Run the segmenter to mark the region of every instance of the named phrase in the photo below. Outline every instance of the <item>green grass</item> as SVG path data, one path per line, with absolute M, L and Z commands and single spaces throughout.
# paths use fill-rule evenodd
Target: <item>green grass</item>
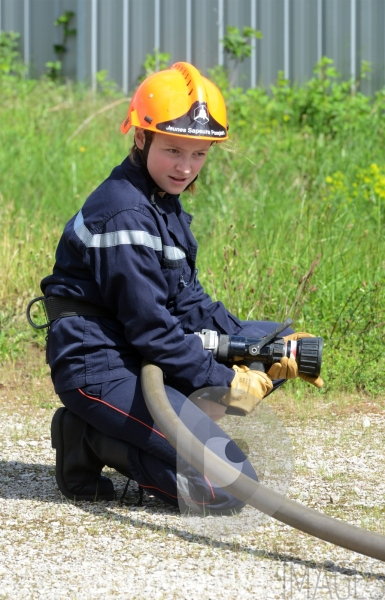
M 242 318 L 282 320 L 287 317 L 294 317 L 296 330 L 306 330 L 325 338 L 323 373 L 326 384 L 324 391 L 376 394 L 384 392 L 385 254 L 383 211 L 385 199 L 384 116 L 378 105 L 383 98 L 359 102 L 348 95 L 334 103 L 343 107 L 338 114 L 317 105 L 313 95 L 313 125 L 296 117 L 301 91 L 292 89 L 281 109 L 276 96 L 268 97 L 264 92 L 228 94 L 231 141 L 213 148 L 198 181 L 198 193 L 184 196 L 184 208 L 194 214 L 193 231 L 201 245 L 198 260 L 201 282 L 214 299 L 222 300 L 229 309 Z M 0 243 L 0 269 L 3 277 L 0 289 L 0 360 L 15 359 L 29 338 L 42 346 L 45 336 L 31 331 L 23 315 L 29 298 L 40 294 L 39 282 L 52 269 L 56 245 L 65 222 L 78 210 L 88 195 L 128 153 L 132 138 L 120 135 L 119 126 L 126 114 L 126 103 L 114 104 L 121 96 L 92 95 L 88 90 L 44 81 L 24 81 L 9 77 L 4 81 L 0 111 L 0 198 L 3 234 Z M 290 393 L 301 398 L 306 388 L 295 381 Z M 92 114 L 93 118 L 73 137 L 74 132 Z

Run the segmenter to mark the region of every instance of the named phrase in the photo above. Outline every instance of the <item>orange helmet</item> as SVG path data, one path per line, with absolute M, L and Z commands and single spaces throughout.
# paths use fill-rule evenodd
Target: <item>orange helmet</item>
M 140 85 L 133 96 L 129 107 L 127 117 L 120 127 L 123 134 L 127 133 L 132 126 L 138 127 L 155 132 L 187 138 L 202 139 L 212 141 L 222 141 L 228 139 L 228 131 L 225 102 L 221 93 L 215 85 L 200 74 L 194 66 L 185 62 L 177 62 L 168 69 L 155 73 L 146 78 Z

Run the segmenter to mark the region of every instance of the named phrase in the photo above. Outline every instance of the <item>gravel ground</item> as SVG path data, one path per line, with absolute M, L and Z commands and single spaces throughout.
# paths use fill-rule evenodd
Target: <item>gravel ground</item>
M 225 534 L 226 524 L 198 535 L 191 522 L 153 497 L 146 495 L 143 507 L 136 506 L 138 495 L 136 484 L 131 482 L 126 505 L 115 502 L 89 503 L 68 501 L 58 491 L 54 477 L 54 452 L 50 447 L 49 425 L 58 401 L 54 397 L 31 408 L 27 397 L 12 399 L 12 390 L 3 386 L 0 392 L 2 415 L 0 438 L 0 599 L 92 599 L 96 598 L 189 600 L 198 597 L 203 600 L 232 599 L 357 599 L 385 598 L 385 573 L 384 564 L 304 535 L 267 517 L 257 524 L 252 520 L 234 534 Z M 335 517 L 384 533 L 385 529 L 384 508 L 385 491 L 383 446 L 385 434 L 385 415 L 380 412 L 321 420 L 312 426 L 286 428 L 292 443 L 295 463 L 288 496 Z M 120 493 L 127 481 L 114 471 L 106 470 Z

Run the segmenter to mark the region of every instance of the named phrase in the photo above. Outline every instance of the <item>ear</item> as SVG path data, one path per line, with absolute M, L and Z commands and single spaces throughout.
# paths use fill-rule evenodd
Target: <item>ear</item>
M 146 138 L 145 140 L 144 130 L 140 128 L 135 128 L 135 135 L 134 137 L 136 146 L 141 150 L 143 150 L 145 144 Z

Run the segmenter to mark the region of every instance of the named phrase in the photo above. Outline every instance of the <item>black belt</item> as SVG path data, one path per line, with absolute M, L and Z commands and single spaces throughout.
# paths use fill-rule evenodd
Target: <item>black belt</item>
M 90 303 L 73 298 L 52 296 L 49 297 L 41 296 L 30 301 L 27 307 L 26 313 L 27 319 L 31 326 L 37 329 L 41 329 L 49 327 L 54 320 L 65 317 L 78 316 L 105 317 L 104 318 L 116 319 L 112 313 L 106 308 Z M 42 325 L 37 325 L 32 319 L 30 313 L 32 305 L 40 300 L 43 304 L 44 309 L 48 322 Z

